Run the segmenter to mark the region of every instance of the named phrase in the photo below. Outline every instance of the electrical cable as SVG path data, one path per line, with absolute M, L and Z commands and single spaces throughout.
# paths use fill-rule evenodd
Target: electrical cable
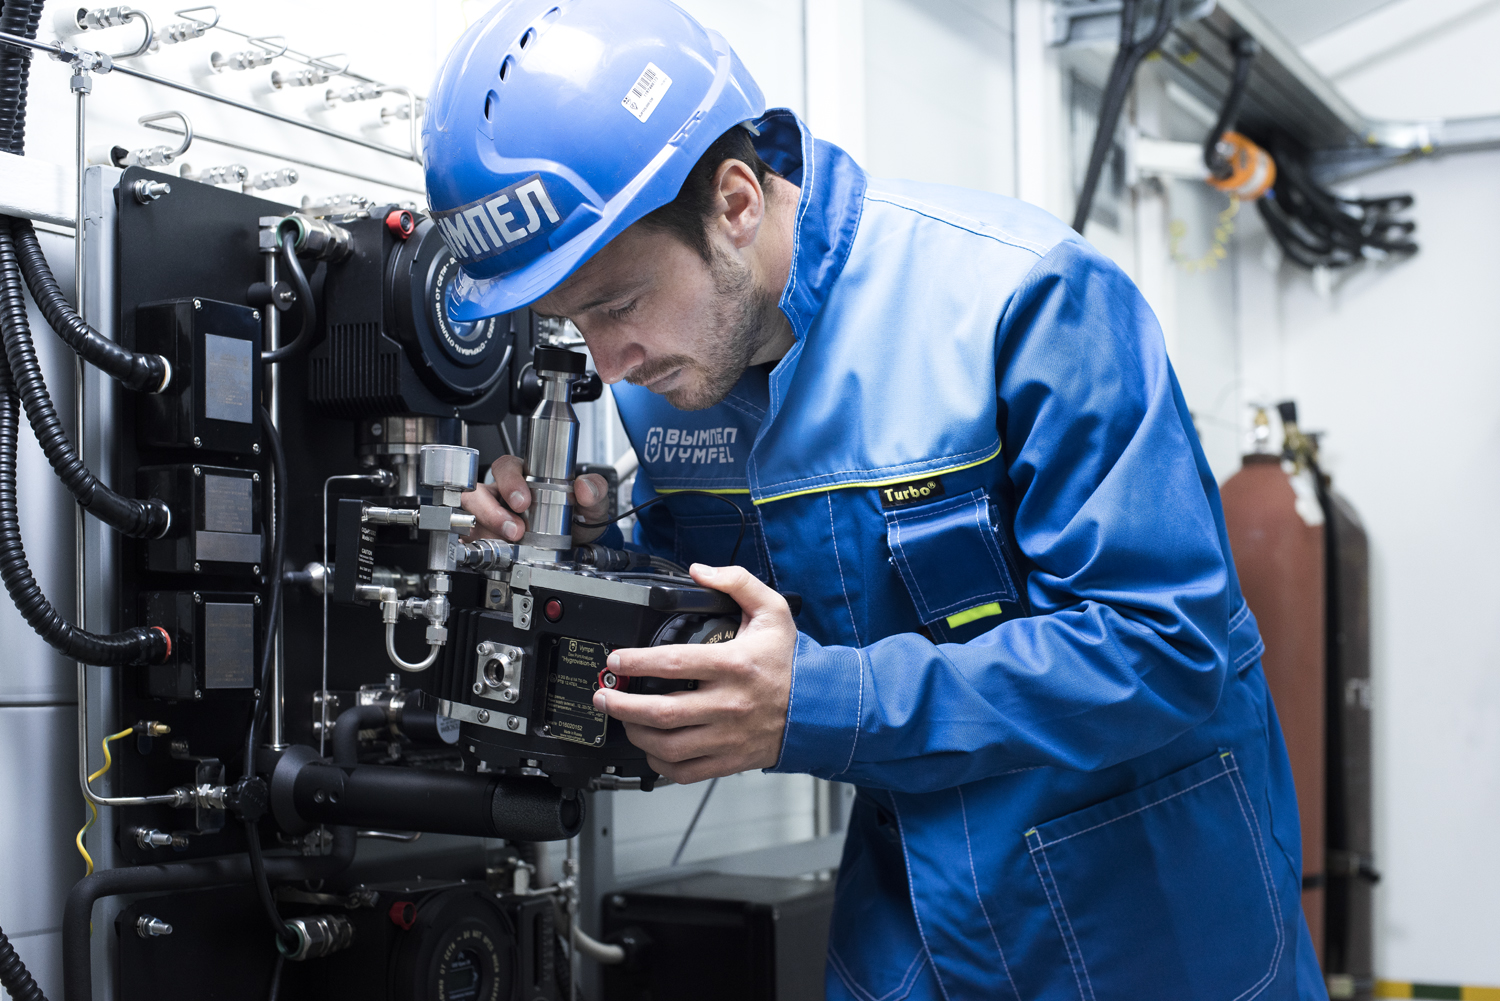
M 623 519 L 663 501 L 670 496 L 678 496 L 686 494 L 707 496 L 728 504 L 733 508 L 739 519 L 739 532 L 727 565 L 735 565 L 746 531 L 748 522 L 744 510 L 737 504 L 724 495 L 705 490 L 685 489 L 673 491 L 671 495 L 660 495 L 600 522 L 574 521 L 577 526 L 585 528 L 605 528 Z
M 317 319 L 316 306 L 309 282 L 295 251 L 296 237 L 295 227 L 284 225 L 280 237 L 280 255 L 283 266 L 289 275 L 297 296 L 297 302 L 301 310 L 302 322 L 295 338 L 286 344 L 273 349 L 262 352 L 261 361 L 266 364 L 280 363 L 300 355 L 311 347 Z
M 719 779 L 716 777 L 711 780 L 696 809 L 689 823 L 675 852 L 670 865 L 674 867 L 678 865 L 683 854 Z
M 1225 134 L 1234 129 L 1243 101 L 1254 60 L 1260 48 L 1255 39 L 1247 35 L 1240 35 L 1230 45 L 1235 60 L 1230 88 L 1215 125 L 1204 141 L 1204 162 L 1213 176 L 1222 180 L 1229 177 L 1234 168 L 1219 147 Z
M 1136 71 L 1141 61 L 1161 44 L 1176 17 L 1177 0 L 1161 0 L 1155 23 L 1146 38 L 1139 42 L 1135 41 L 1136 18 L 1140 0 L 1123 0 L 1120 13 L 1121 29 L 1119 48 L 1113 62 L 1098 116 L 1097 128 L 1084 181 L 1079 194 L 1072 228 L 1082 235 L 1092 209 L 1093 202 L 1107 157 L 1114 140 L 1115 131 Z
M 278 949 L 266 1001 L 277 1001 L 280 993 L 281 981 L 285 959 L 283 954 Z
M 90 817 L 76 835 L 75 842 L 78 851 L 86 863 L 86 875 L 91 875 L 94 871 L 94 863 L 84 844 L 84 836 L 97 820 L 98 816 L 97 810 L 92 801 L 85 801 L 90 813 Z M 101 743 L 104 759 L 104 765 L 88 776 L 87 782 L 91 783 L 106 774 L 112 766 L 112 758 L 109 746 L 111 742 L 121 739 L 134 733 L 136 728 L 132 726 L 112 735 L 106 736 Z
M 171 656 L 171 636 L 161 627 L 135 627 L 111 634 L 93 634 L 71 624 L 58 613 L 37 585 L 26 558 L 19 525 L 16 471 L 20 404 L 7 360 L 0 355 L 0 576 L 10 597 L 28 624 L 49 644 L 72 659 L 98 665 L 139 665 L 163 663 Z
M 132 390 L 159 394 L 168 388 L 172 374 L 171 364 L 162 355 L 131 352 L 100 335 L 89 326 L 66 300 L 46 260 L 31 221 L 17 218 L 11 224 L 23 275 L 34 300 L 51 328 L 81 357 Z
M 259 406 L 259 419 L 271 459 L 272 471 L 273 510 L 271 573 L 271 593 L 267 608 L 265 637 L 259 673 L 260 696 L 256 699 L 246 740 L 246 750 L 243 774 L 247 777 L 254 775 L 256 737 L 263 718 L 269 714 L 276 646 L 283 604 L 284 576 L 281 571 L 285 560 L 285 527 L 287 523 L 289 484 L 286 458 L 282 440 L 267 410 Z
M 48 393 L 32 341 L 22 285 L 22 277 L 12 231 L 13 219 L 0 219 L 0 320 L 8 363 L 30 425 L 51 466 L 81 506 L 103 522 L 130 536 L 157 539 L 167 532 L 172 518 L 168 506 L 157 497 L 142 501 L 122 496 L 105 485 L 84 465 L 68 439 Z
M 0 930 L 0 986 L 12 1001 L 47 1001 L 46 997 L 17 954 L 2 930 Z
M 1342 268 L 1369 259 L 1410 256 L 1418 251 L 1418 245 L 1410 239 L 1416 223 L 1394 217 L 1412 206 L 1414 199 L 1409 194 L 1366 199 L 1339 197 L 1316 183 L 1307 169 L 1301 151 L 1282 141 L 1269 147 L 1278 167 L 1275 187 L 1256 203 L 1263 220 L 1283 251 L 1295 262 L 1307 268 Z

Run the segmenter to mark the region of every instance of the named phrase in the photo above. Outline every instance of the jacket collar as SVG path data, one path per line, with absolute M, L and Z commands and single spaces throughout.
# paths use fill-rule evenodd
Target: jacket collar
M 798 342 L 804 338 L 845 265 L 859 223 L 867 175 L 846 152 L 828 142 L 814 139 L 804 123 L 789 109 L 773 109 L 754 123 L 760 133 L 753 145 L 771 167 L 801 189 L 797 209 L 792 267 L 779 304 L 791 323 Z

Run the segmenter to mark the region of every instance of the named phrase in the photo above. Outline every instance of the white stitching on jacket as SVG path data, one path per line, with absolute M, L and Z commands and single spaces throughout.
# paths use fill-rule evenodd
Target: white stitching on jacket
M 972 846 L 972 836 L 968 825 L 966 803 L 961 785 L 956 788 L 958 793 L 971 873 L 974 884 L 976 899 L 997 951 L 1007 980 L 1010 984 L 1013 995 L 1020 1001 L 1020 997 L 1011 974 L 996 932 L 983 901 L 977 875 Z

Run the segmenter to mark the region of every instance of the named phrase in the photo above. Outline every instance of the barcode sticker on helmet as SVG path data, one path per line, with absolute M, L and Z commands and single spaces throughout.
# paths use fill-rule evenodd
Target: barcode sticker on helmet
M 655 108 L 670 87 L 672 80 L 655 63 L 648 63 L 630 90 L 622 100 L 622 106 L 644 124 Z

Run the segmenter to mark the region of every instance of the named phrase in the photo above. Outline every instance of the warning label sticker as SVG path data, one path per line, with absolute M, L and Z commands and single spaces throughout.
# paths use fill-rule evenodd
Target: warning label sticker
M 549 675 L 545 717 L 548 734 L 554 737 L 592 746 L 602 745 L 607 723 L 605 715 L 594 708 L 592 698 L 598 687 L 598 676 L 605 667 L 609 648 L 600 643 L 571 638 L 561 638 L 557 644 L 552 671 Z

